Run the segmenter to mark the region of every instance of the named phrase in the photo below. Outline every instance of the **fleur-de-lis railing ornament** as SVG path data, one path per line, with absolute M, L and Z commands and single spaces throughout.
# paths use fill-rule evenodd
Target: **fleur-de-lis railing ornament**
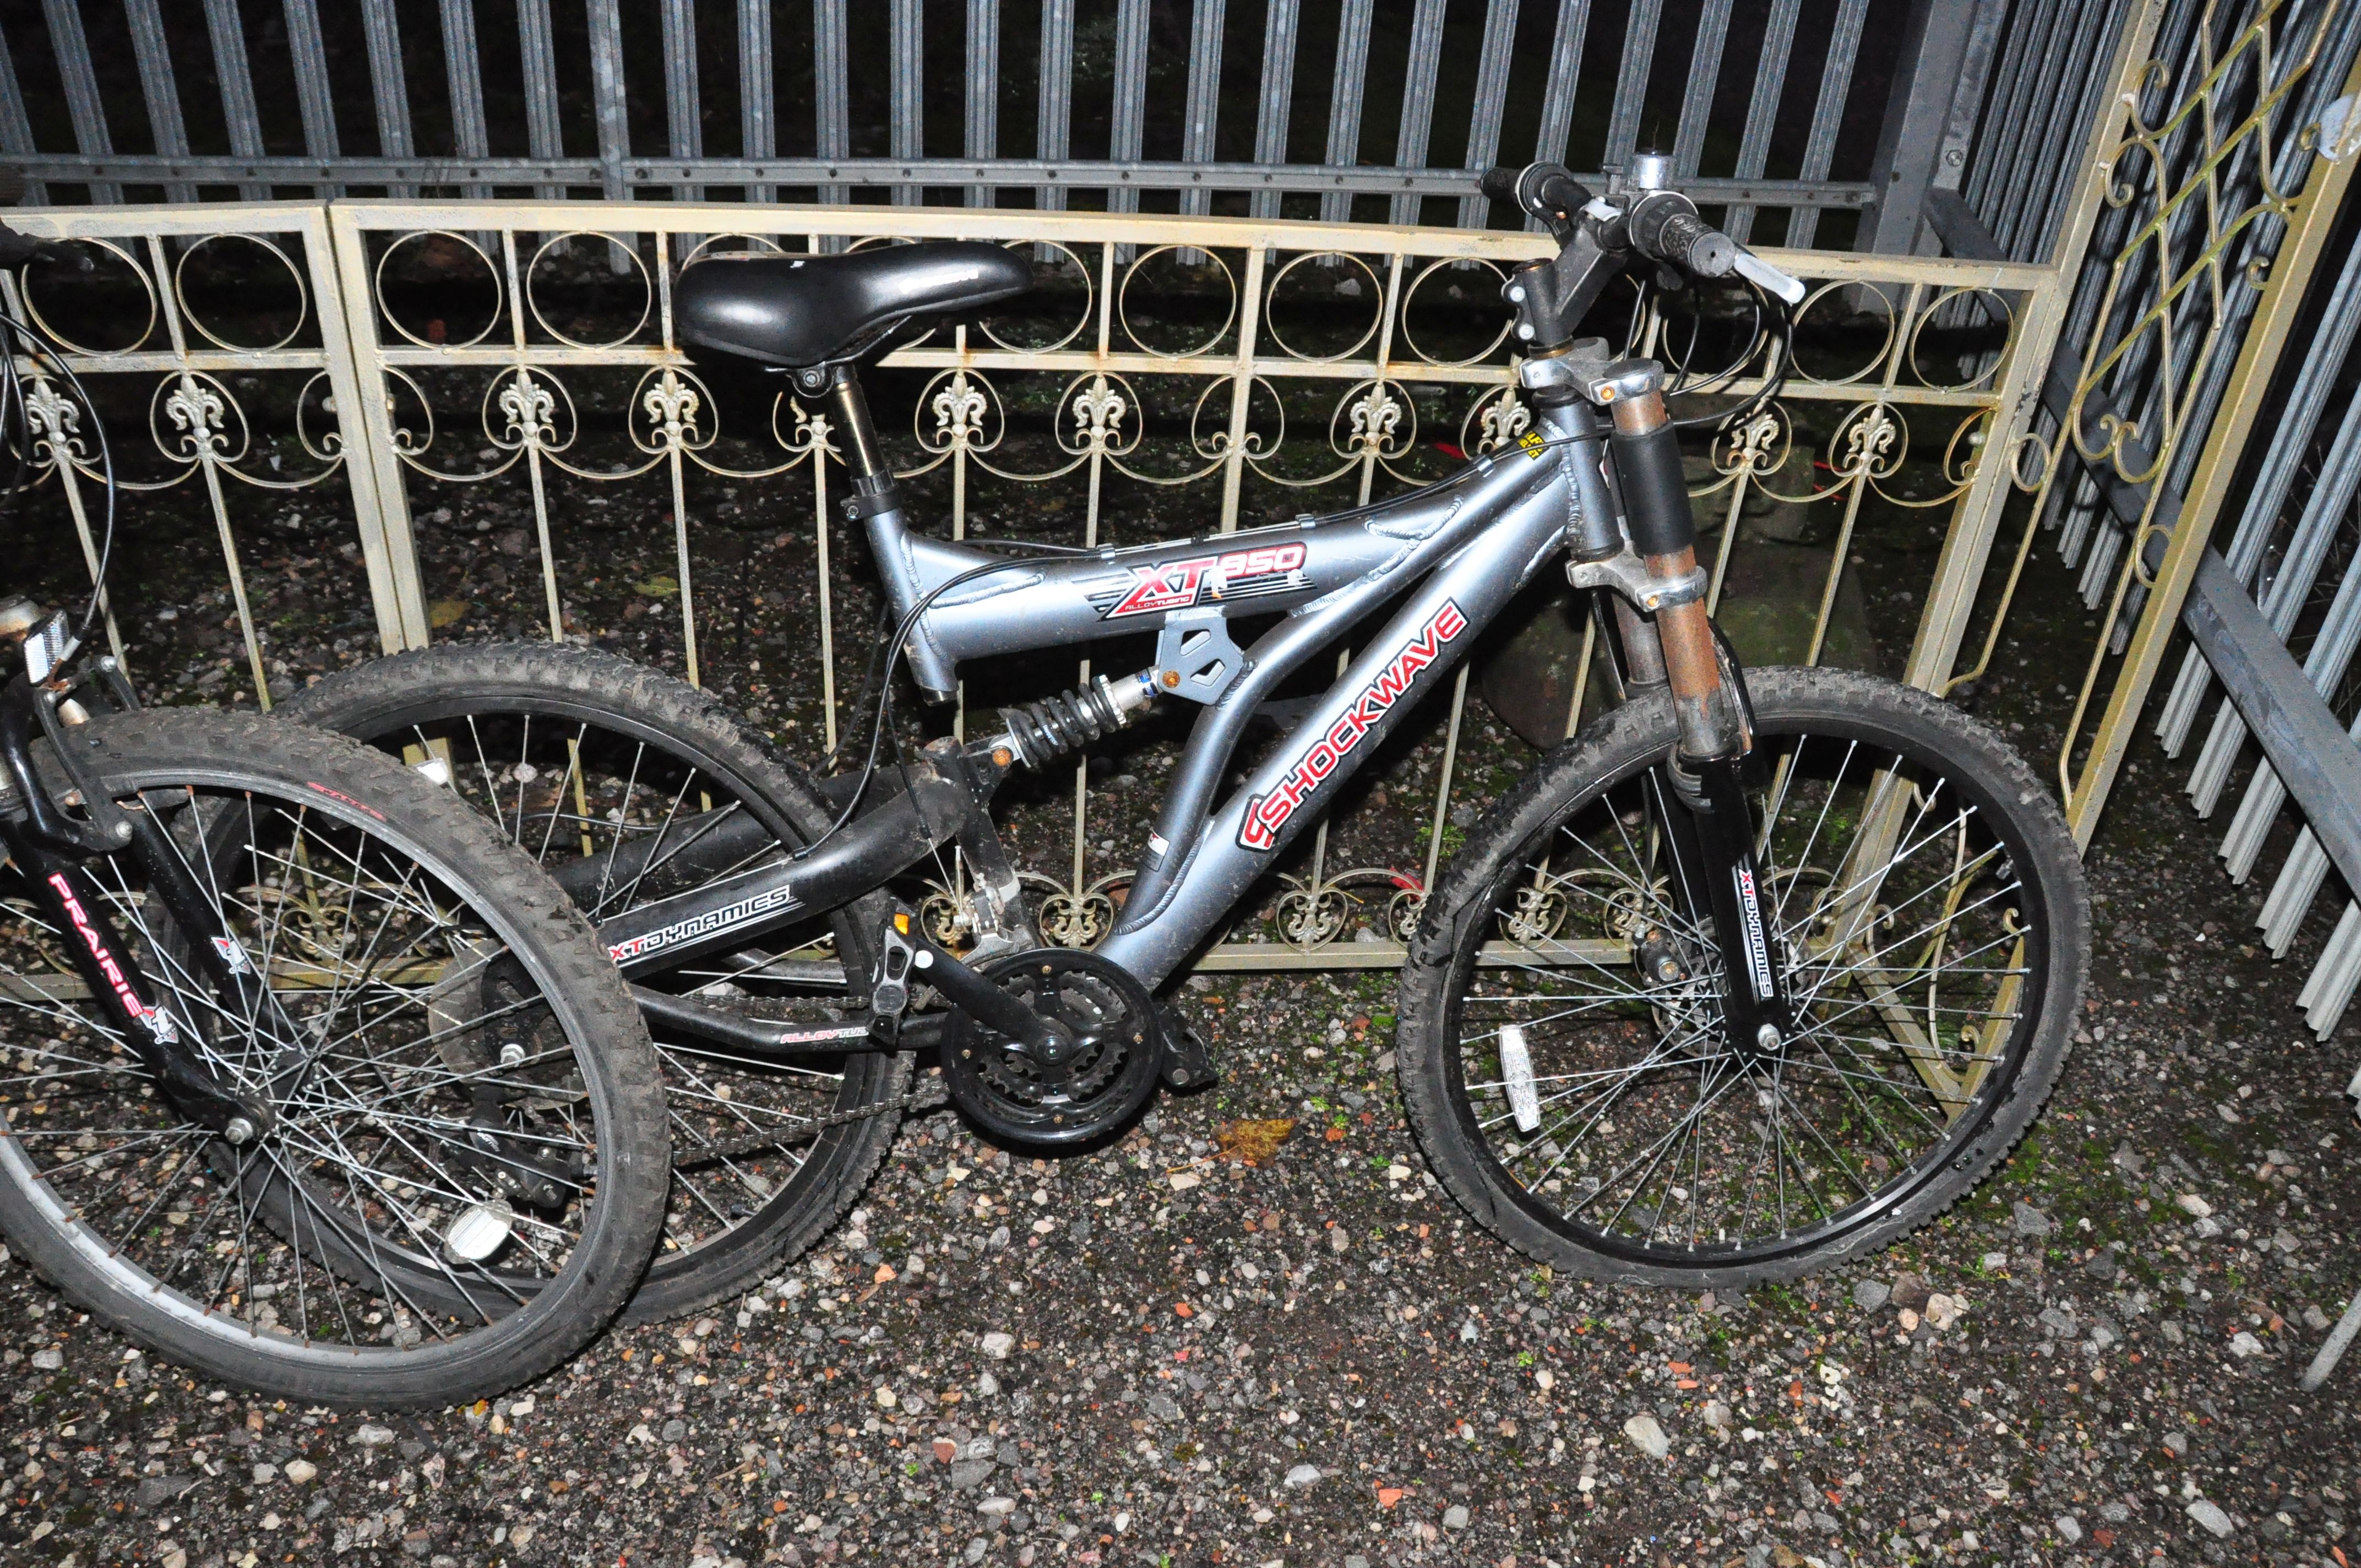
M 642 396 L 642 407 L 659 430 L 663 447 L 685 450 L 705 444 L 699 421 L 703 402 L 697 388 L 680 378 L 669 367 L 659 378 L 650 383 Z M 548 395 L 544 390 L 542 395 L 546 401 Z
M 198 462 L 219 459 L 227 453 L 229 443 L 225 429 L 226 401 L 217 390 L 190 373 L 182 372 L 165 399 L 164 409 L 178 433 L 173 438 L 175 448 L 167 455 L 182 461 Z
M 82 410 L 76 402 L 60 393 L 48 378 L 36 375 L 23 397 L 29 434 L 30 456 L 53 467 L 89 463 L 90 458 L 81 433 Z
M 960 370 L 932 398 L 930 407 L 935 418 L 935 441 L 930 444 L 939 451 L 967 452 L 978 444 L 989 402 L 981 389 L 972 384 L 964 370 Z
M 1777 470 L 1782 456 L 1784 422 L 1773 407 L 1766 406 L 1719 436 L 1716 444 L 1715 467 L 1724 475 L 1754 478 Z
M 497 405 L 505 422 L 503 436 L 497 444 L 515 449 L 537 450 L 546 445 L 555 412 L 555 399 L 550 389 L 537 380 L 530 370 L 520 367 L 498 395 Z
M 1532 410 L 1510 389 L 1485 403 L 1478 415 L 1478 427 L 1481 433 L 1474 447 L 1476 455 L 1486 455 L 1503 449 L 1531 426 Z
M 1068 449 L 1104 454 L 1122 445 L 1121 425 L 1130 408 L 1125 397 L 1103 376 L 1093 376 L 1091 384 L 1074 398 L 1071 404 L 1075 443 Z
M 1845 479 L 1864 479 L 1888 477 L 1897 468 L 1904 452 L 1899 444 L 1903 425 L 1891 408 L 1882 402 L 1866 406 L 1847 426 L 1843 433 L 1843 456 L 1831 466 Z
M 1388 455 L 1402 416 L 1402 406 L 1391 394 L 1385 381 L 1371 382 L 1367 392 L 1348 411 L 1347 445 L 1354 455 L 1373 457 Z

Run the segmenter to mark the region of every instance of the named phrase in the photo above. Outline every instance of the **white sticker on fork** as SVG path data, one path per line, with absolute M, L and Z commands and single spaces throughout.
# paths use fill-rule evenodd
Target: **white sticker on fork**
M 447 787 L 451 784 L 452 773 L 448 761 L 437 755 L 415 765 L 414 770 L 436 785 Z
M 1516 1125 L 1521 1132 L 1531 1135 L 1539 1129 L 1540 1116 L 1532 1061 L 1524 1032 L 1520 1025 L 1504 1025 L 1499 1032 L 1499 1051 L 1504 1081 Z

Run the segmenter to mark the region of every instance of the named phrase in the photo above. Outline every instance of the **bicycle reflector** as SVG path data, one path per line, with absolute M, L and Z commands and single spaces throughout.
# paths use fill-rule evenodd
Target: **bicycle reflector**
M 1503 1025 L 1499 1033 L 1499 1050 L 1504 1083 L 1516 1125 L 1521 1132 L 1531 1134 L 1539 1130 L 1540 1117 L 1532 1066 L 1523 1028 L 1514 1025 Z

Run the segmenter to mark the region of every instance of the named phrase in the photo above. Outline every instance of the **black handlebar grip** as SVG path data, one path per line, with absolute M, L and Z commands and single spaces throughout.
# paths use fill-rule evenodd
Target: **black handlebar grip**
M 0 269 L 14 269 L 32 259 L 42 251 L 45 243 L 7 229 L 0 225 Z
M 1656 232 L 1655 258 L 1697 277 L 1710 278 L 1727 275 L 1734 268 L 1737 258 L 1736 243 L 1695 214 L 1684 213 L 1669 217 Z
M 1479 180 L 1479 192 L 1490 200 L 1516 203 L 1518 200 L 1518 187 L 1521 170 L 1514 168 L 1496 166 L 1485 172 Z

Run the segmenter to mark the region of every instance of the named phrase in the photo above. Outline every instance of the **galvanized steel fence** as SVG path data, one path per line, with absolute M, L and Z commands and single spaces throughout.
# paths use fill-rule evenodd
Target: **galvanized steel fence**
M 1041 0 L 1037 7 L 966 0 L 959 44 L 918 0 L 888 0 L 881 28 L 845 2 L 519 0 L 315 1 L 45 0 L 41 21 L 0 28 L 0 164 L 104 203 L 148 190 L 181 201 L 204 192 L 491 195 L 842 201 L 852 187 L 886 187 L 896 205 L 936 200 L 1138 211 L 1143 192 L 1175 193 L 1183 215 L 1231 210 L 1268 220 L 1297 194 L 1324 221 L 1488 223 L 1466 171 L 1541 157 L 1609 170 L 1649 144 L 1670 148 L 1680 179 L 1750 234 L 1759 207 L 1784 210 L 1786 245 L 1813 245 L 1823 211 L 1870 205 L 1883 186 L 1871 163 L 1890 93 L 1932 93 L 1949 115 L 1966 17 L 1987 54 L 2006 0 L 1931 0 L 1885 6 L 1889 26 L 1872 28 L 1867 0 L 1635 0 L 1620 9 L 1560 0 L 1344 0 L 1306 12 L 1301 0 L 1270 0 L 1257 11 L 1223 0 Z M 1896 60 L 1924 13 L 1945 41 L 1930 60 Z

